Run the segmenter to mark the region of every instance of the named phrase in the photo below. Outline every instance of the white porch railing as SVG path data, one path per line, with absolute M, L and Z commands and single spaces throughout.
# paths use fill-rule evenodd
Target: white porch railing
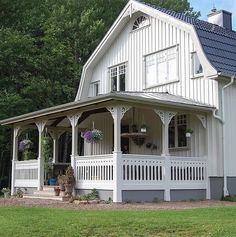
M 26 161 L 15 161 L 15 177 L 14 186 L 17 187 L 37 187 L 38 183 L 38 160 L 30 160 Z
M 207 181 L 206 171 L 207 167 L 206 159 L 197 157 L 171 157 L 167 158 L 162 156 L 127 154 L 123 154 L 121 159 L 122 181 L 121 186 L 122 190 L 164 190 L 167 186 L 171 189 L 206 189 Z M 76 187 L 80 189 L 90 189 L 94 188 L 101 189 L 114 189 L 113 180 L 113 174 L 114 172 L 113 167 L 114 165 L 113 154 L 108 155 L 86 156 L 76 157 L 76 168 L 75 173 L 77 182 Z
M 171 157 L 170 162 L 170 166 L 171 172 L 170 170 L 171 178 L 171 189 L 177 189 L 181 188 L 190 189 L 197 189 L 206 188 L 207 174 L 206 175 L 207 168 L 207 164 L 206 159 L 198 157 L 184 157 L 186 158 L 180 157 Z
M 154 189 L 163 188 L 165 177 L 165 161 L 164 157 L 148 155 L 138 155 L 124 154 L 122 157 L 122 162 L 123 168 L 122 166 L 123 181 L 122 185 L 123 189 L 129 190 L 146 189 Z
M 101 189 L 113 189 L 113 167 L 114 163 L 112 154 L 107 154 L 109 155 L 102 155 L 88 156 L 76 157 L 75 161 L 76 165 L 75 173 L 76 179 L 76 187 L 82 189 L 90 189 L 94 188 Z

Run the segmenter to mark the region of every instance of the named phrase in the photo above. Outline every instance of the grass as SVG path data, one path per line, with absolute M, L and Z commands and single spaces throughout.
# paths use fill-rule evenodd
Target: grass
M 160 210 L 154 211 L 93 211 L 37 208 L 9 207 L 2 207 L 0 210 L 0 220 L 1 236 L 9 236 L 13 237 L 18 236 L 53 236 L 73 236 L 94 236 L 124 237 L 133 236 L 148 236 L 152 237 L 159 236 L 182 236 L 180 237 L 209 236 L 219 237 L 228 236 L 236 236 L 236 207 L 196 209 L 187 210 L 161 211 Z

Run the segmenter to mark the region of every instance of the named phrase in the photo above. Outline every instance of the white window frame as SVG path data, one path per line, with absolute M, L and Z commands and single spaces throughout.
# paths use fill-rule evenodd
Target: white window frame
M 121 75 L 125 75 L 125 88 L 124 92 L 126 90 L 127 82 L 127 63 L 125 63 L 127 62 L 123 63 L 110 67 L 109 68 L 109 77 L 110 91 L 121 91 L 120 88 L 120 80 L 119 76 Z M 117 74 L 116 75 L 116 84 L 117 82 L 116 86 L 117 90 L 113 90 L 112 87 L 112 78 L 113 70 L 116 70 Z M 122 66 L 124 69 L 123 68 L 124 72 L 124 73 L 119 72 L 122 71 Z
M 175 118 L 174 123 L 174 128 L 175 134 L 174 132 L 175 136 L 174 139 L 175 139 L 174 143 L 175 143 L 173 147 L 170 147 L 170 144 L 168 144 L 169 149 L 172 150 L 185 149 L 189 149 L 190 144 L 189 143 L 188 139 L 186 138 L 185 138 L 186 140 L 186 146 L 179 146 L 178 125 L 178 118 L 181 116 L 185 116 L 186 124 L 185 122 L 186 130 L 189 126 L 189 115 L 185 114 L 178 114 L 173 118 Z M 185 132 L 184 131 L 184 135 L 185 137 Z M 169 125 L 170 126 L 171 122 Z
M 162 85 L 178 82 L 179 80 L 179 45 L 176 45 L 169 47 L 154 53 L 148 54 L 144 56 L 145 66 L 145 89 L 156 87 Z M 147 82 L 148 78 L 147 74 L 149 69 L 147 67 L 147 63 L 149 63 L 149 58 L 153 57 L 153 66 L 152 70 L 156 73 L 153 77 L 153 83 L 149 83 Z M 162 63 L 163 63 L 165 67 L 163 68 L 165 72 L 163 73 L 166 73 L 165 78 L 158 78 L 160 72 L 158 70 L 158 66 Z M 170 72 L 171 68 L 170 63 L 173 59 L 175 60 L 175 74 L 173 78 L 169 78 L 172 76 Z M 170 58 L 173 54 L 173 51 L 175 51 L 175 58 Z M 159 61 L 161 60 L 161 57 L 163 61 Z M 160 69 L 162 69 L 161 66 Z
M 90 85 L 90 93 L 92 97 L 98 96 L 100 93 L 100 81 L 94 81 L 96 82 L 92 82 Z
M 200 77 L 203 76 L 203 68 L 200 62 L 198 55 L 196 51 L 195 51 L 191 53 L 191 77 L 194 78 Z M 196 59 L 197 59 L 199 64 L 200 64 L 202 68 L 202 72 L 196 73 Z
M 137 17 L 134 22 L 132 26 L 132 32 L 134 32 L 150 25 L 150 20 L 148 16 L 144 15 L 141 15 Z

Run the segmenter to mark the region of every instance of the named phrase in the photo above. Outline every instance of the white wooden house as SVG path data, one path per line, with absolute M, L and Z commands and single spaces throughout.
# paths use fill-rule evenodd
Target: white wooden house
M 234 106 L 236 99 L 236 85 L 234 81 L 236 70 L 236 32 L 232 31 L 231 13 L 224 11 L 212 12 L 209 16 L 209 23 L 152 5 L 130 0 L 103 39 L 84 66 L 81 81 L 75 101 L 70 103 L 42 110 L 1 121 L 2 125 L 14 125 L 14 138 L 12 166 L 12 194 L 19 187 L 24 187 L 41 190 L 43 186 L 43 162 L 41 152 L 41 137 L 46 127 L 54 142 L 54 163 L 57 163 L 58 149 L 58 140 L 61 134 L 68 130 L 72 132 L 72 143 L 71 164 L 75 171 L 77 192 L 81 194 L 95 188 L 100 192 L 100 196 L 105 199 L 111 197 L 115 203 L 127 200 L 140 201 L 152 201 L 155 197 L 161 200 L 218 199 L 227 194 L 236 194 L 236 159 L 234 147 L 236 146 L 236 113 Z M 33 126 L 39 131 L 39 147 L 38 160 L 18 161 L 18 137 L 21 131 Z M 96 144 L 84 143 L 84 156 L 78 156 L 78 140 L 79 132 L 92 127 L 94 123 L 95 128 L 102 130 L 104 139 Z M 193 132 L 190 137 L 186 137 L 186 132 L 190 128 Z M 146 125 L 147 132 L 141 132 L 142 125 Z

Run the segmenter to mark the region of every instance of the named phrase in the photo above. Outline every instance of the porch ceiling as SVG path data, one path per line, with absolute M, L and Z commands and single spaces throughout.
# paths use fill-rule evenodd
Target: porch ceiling
M 151 106 L 154 108 L 161 107 L 180 109 L 196 110 L 206 112 L 211 111 L 215 108 L 209 105 L 201 103 L 178 96 L 173 95 L 168 93 L 148 92 L 113 92 L 105 95 L 100 95 L 96 97 L 84 99 L 82 100 L 56 106 L 33 112 L 26 114 L 2 120 L 0 122 L 1 125 L 11 125 L 19 123 L 27 122 L 31 123 L 37 120 L 51 119 L 53 127 L 59 124 L 64 120 L 67 115 L 72 114 L 78 112 L 83 112 L 81 119 L 84 120 L 92 113 L 88 112 L 92 110 L 95 111 L 101 109 L 112 103 L 117 104 L 121 103 L 126 104 L 136 105 Z

